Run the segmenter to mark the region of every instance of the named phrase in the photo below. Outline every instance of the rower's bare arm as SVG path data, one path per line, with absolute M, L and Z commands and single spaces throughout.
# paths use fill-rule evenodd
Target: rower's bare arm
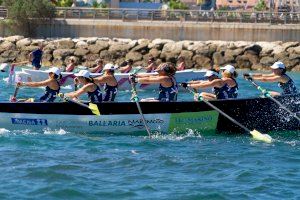
M 64 95 L 67 97 L 73 98 L 77 98 L 83 94 L 89 91 L 88 90 L 89 85 L 86 85 L 84 86 L 78 90 L 73 92 L 67 93 Z
M 159 83 L 161 83 L 167 78 L 158 76 L 156 77 L 150 77 L 138 78 L 138 82 L 144 84 Z
M 49 79 L 44 81 L 38 82 L 29 82 L 23 83 L 24 86 L 33 87 L 37 87 L 48 86 L 51 82 L 53 80 Z
M 220 80 L 215 80 L 211 81 L 206 81 L 194 84 L 192 84 L 189 86 L 196 89 L 201 88 L 205 88 L 212 87 L 216 86 L 220 84 Z
M 280 76 L 272 75 L 274 76 L 264 77 L 253 77 L 253 79 L 258 81 L 265 82 L 277 82 L 281 80 L 281 76 Z
M 97 84 L 102 84 L 107 82 L 107 77 L 105 76 L 99 76 L 101 77 L 94 78 L 94 82 Z

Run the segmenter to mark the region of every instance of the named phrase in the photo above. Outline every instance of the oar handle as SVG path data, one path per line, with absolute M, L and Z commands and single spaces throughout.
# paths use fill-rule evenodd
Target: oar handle
M 260 86 L 252 80 L 251 79 L 247 79 L 246 77 L 246 81 L 247 80 L 253 85 L 260 91 L 261 91 L 264 96 L 269 97 L 271 96 L 269 92 L 269 91 L 264 88 Z

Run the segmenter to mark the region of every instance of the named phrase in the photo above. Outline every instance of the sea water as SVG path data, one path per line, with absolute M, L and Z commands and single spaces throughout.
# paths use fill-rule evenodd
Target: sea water
M 16 131 L 11 131 L 0 127 L 0 199 L 300 199 L 300 135 L 298 131 L 282 132 L 275 133 L 273 137 L 275 141 L 270 144 L 255 141 L 246 135 L 208 135 L 191 130 L 179 135 L 169 134 L 165 135 L 157 134 L 151 139 L 145 136 L 99 135 L 90 135 L 67 132 L 65 130 L 33 132 L 28 130 Z M 240 92 L 239 97 L 253 97 L 261 94 L 247 82 L 239 78 Z M 43 89 L 29 89 L 21 88 L 18 94 L 18 98 L 38 97 L 43 93 Z M 1 101 L 8 101 L 9 96 L 13 94 L 14 88 L 0 81 L 1 90 L 0 95 Z M 117 97 L 117 101 L 128 101 L 130 97 L 130 91 L 121 91 Z M 139 97 L 152 97 L 157 94 L 152 91 L 139 91 Z M 179 100 L 193 100 L 191 94 L 185 93 L 180 93 Z M 300 89 L 300 73 L 291 73 L 297 85 Z M 269 89 L 278 90 L 276 84 L 261 84 Z

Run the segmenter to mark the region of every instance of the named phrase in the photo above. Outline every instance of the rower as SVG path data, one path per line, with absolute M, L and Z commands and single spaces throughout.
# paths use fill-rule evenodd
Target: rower
M 183 56 L 179 56 L 178 59 L 178 63 L 179 63 L 176 69 L 177 71 L 181 71 L 186 69 L 186 67 L 185 60 Z
M 119 71 L 122 73 L 128 73 L 132 70 L 133 66 L 132 67 L 133 63 L 133 61 L 134 60 L 130 59 L 128 60 L 127 60 L 121 64 L 121 68 L 120 66 Z
M 244 76 L 246 79 L 255 80 L 263 82 L 278 82 L 278 87 L 282 89 L 282 91 L 281 95 L 285 95 L 296 94 L 298 93 L 298 91 L 293 80 L 286 74 L 286 68 L 284 64 L 282 62 L 278 61 L 279 62 L 276 62 L 271 66 L 272 72 L 271 74 L 261 74 L 259 73 L 255 74 L 251 74 L 245 73 Z M 280 95 L 280 92 L 270 91 L 271 96 L 276 96 Z
M 235 69 L 232 65 L 227 65 L 219 69 L 222 70 L 222 80 L 226 83 L 227 87 L 226 93 L 227 91 L 228 98 L 237 98 L 238 94 L 238 84 L 236 80 L 236 78 L 238 75 Z
M 66 68 L 66 72 L 73 72 L 76 66 L 76 62 L 74 57 L 70 57 L 72 58 L 69 58 L 69 63 Z
M 227 91 L 227 85 L 225 81 L 220 78 L 218 72 L 215 70 L 210 70 L 206 72 L 207 73 L 203 76 L 208 79 L 204 81 L 192 81 L 188 83 L 182 83 L 181 85 L 186 88 L 186 87 L 190 87 L 196 89 L 203 88 L 201 89 L 208 88 L 212 88 L 212 93 L 204 92 L 200 93 L 200 97 L 201 96 L 206 100 L 224 99 L 228 98 Z
M 172 63 L 164 63 L 159 66 L 155 71 L 158 72 L 158 75 L 135 75 L 131 77 L 131 81 L 136 82 L 143 84 L 160 84 L 159 87 L 159 95 L 157 99 L 151 98 L 143 100 L 144 101 L 154 101 L 169 102 L 173 102 L 177 101 L 178 88 L 175 77 L 174 77 L 176 70 L 176 69 Z M 139 77 L 136 80 L 135 77 Z
M 27 83 L 22 82 L 18 82 L 17 85 L 19 87 L 25 86 L 30 87 L 37 87 L 46 86 L 45 90 L 45 94 L 37 101 L 40 102 L 54 102 L 55 99 L 60 90 L 60 86 L 59 81 L 61 78 L 61 74 L 60 69 L 57 68 L 57 67 L 53 67 L 46 71 L 47 72 L 49 73 L 49 77 L 47 80 L 39 82 L 25 82 Z
M 77 77 L 74 80 L 75 84 L 77 84 L 79 83 L 83 85 L 81 88 L 76 91 L 64 94 L 67 97 L 78 99 L 82 94 L 87 93 L 89 98 L 92 103 L 102 102 L 102 94 L 100 89 L 98 85 L 94 83 L 93 77 L 92 79 L 90 76 L 90 72 L 86 70 L 82 70 L 78 72 L 80 73 L 73 74 Z
M 118 90 L 118 83 L 114 75 L 115 70 L 117 67 L 110 63 L 106 64 L 103 69 L 104 75 L 100 77 L 95 78 L 94 81 L 97 84 L 104 84 L 104 89 L 105 93 L 104 96 L 103 101 L 114 101 L 116 95 Z
M 148 66 L 144 68 L 148 74 L 149 73 L 154 72 L 156 70 L 157 66 L 155 62 L 155 58 L 154 57 L 150 57 L 148 61 Z
M 103 69 L 103 60 L 102 59 L 98 59 L 94 62 L 96 62 L 96 66 L 92 68 L 89 68 L 89 71 L 92 73 L 101 73 Z

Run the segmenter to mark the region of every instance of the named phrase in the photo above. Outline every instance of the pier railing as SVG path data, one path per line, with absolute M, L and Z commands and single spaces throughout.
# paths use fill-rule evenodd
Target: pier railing
M 217 11 L 194 10 L 160 10 L 138 9 L 115 9 L 111 8 L 105 9 L 81 8 L 63 8 L 57 7 L 55 13 L 55 18 L 64 19 L 82 19 L 105 20 L 139 21 L 160 21 L 183 22 L 220 22 L 253 23 L 287 24 L 300 24 L 300 12 L 262 12 L 240 11 L 223 11 L 215 10 Z M 0 17 L 6 18 L 8 14 L 5 8 L 0 8 Z

